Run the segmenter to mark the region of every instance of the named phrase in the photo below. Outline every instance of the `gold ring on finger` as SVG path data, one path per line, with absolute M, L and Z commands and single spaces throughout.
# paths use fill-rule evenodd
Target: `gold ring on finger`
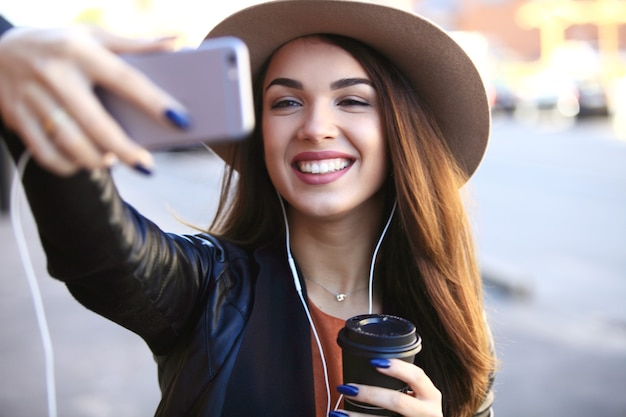
M 42 125 L 45 133 L 48 137 L 53 137 L 56 133 L 60 124 L 68 118 L 67 113 L 61 107 L 57 107 L 44 120 Z

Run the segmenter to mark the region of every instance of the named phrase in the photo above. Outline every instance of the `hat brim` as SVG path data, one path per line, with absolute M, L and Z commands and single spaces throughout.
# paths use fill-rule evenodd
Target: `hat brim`
M 474 64 L 461 47 L 442 29 L 428 20 L 415 14 L 386 6 L 347 0 L 279 0 L 252 6 L 235 13 L 218 24 L 206 37 L 235 36 L 247 43 L 250 54 L 252 77 L 256 76 L 267 60 L 279 47 L 296 38 L 314 34 L 335 34 L 353 38 L 376 49 L 394 63 L 407 78 L 423 101 L 430 107 L 449 146 L 461 169 L 470 177 L 479 165 L 487 146 L 490 128 L 490 110 L 483 82 Z M 214 147 L 215 151 L 223 158 L 227 152 L 227 147 Z

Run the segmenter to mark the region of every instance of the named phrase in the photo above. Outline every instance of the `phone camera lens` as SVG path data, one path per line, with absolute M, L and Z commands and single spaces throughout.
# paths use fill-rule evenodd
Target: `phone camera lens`
M 234 67 L 235 66 L 237 65 L 237 58 L 235 54 L 233 53 L 229 53 L 227 57 L 227 61 L 229 65 Z

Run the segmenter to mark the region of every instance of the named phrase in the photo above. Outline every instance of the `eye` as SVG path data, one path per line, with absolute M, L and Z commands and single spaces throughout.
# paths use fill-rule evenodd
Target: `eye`
M 364 99 L 353 97 L 346 97 L 348 98 L 343 98 L 339 100 L 337 104 L 340 106 L 347 107 L 367 107 L 371 106 L 369 101 L 368 101 Z
M 276 101 L 271 105 L 271 109 L 287 109 L 301 106 L 301 104 L 297 101 L 293 99 L 281 99 Z

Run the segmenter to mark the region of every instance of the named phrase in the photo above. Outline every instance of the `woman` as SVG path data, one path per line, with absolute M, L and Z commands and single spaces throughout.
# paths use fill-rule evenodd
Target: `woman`
M 10 31 L 0 41 L 0 90 L 11 83 L 14 93 L 0 96 L 5 138 L 17 159 L 26 145 L 38 163 L 29 165 L 23 178 L 53 276 L 63 280 L 79 302 L 144 337 L 157 358 L 162 398 L 156 415 L 359 415 L 335 409 L 339 394 L 408 416 L 484 416 L 491 414 L 493 361 L 481 300 L 482 294 L 468 224 L 458 192 L 482 159 L 489 131 L 489 114 L 482 84 L 470 60 L 448 36 L 424 19 L 384 6 L 337 0 L 304 0 L 264 3 L 224 19 L 208 36 L 235 35 L 248 43 L 255 82 L 257 129 L 244 143 L 214 148 L 228 163 L 218 213 L 209 233 L 192 236 L 165 234 L 119 198 L 106 167 L 116 158 L 146 173 L 152 164 L 148 153 L 129 142 L 120 128 L 104 115 L 88 91 L 96 83 L 121 93 L 157 118 L 163 115 L 183 129 L 187 119 L 177 103 L 109 53 L 167 48 L 164 39 L 142 44 L 98 32 L 55 40 L 46 32 Z M 373 360 L 372 366 L 409 384 L 409 393 L 356 384 L 342 385 L 340 350 L 334 340 L 345 319 L 368 311 L 402 316 L 414 322 L 424 344 L 413 365 L 397 360 Z M 36 57 L 19 54 L 26 44 L 38 46 L 38 54 L 58 64 L 38 75 Z M 50 70 L 74 75 L 75 85 L 69 92 L 50 79 Z M 132 75 L 133 88 L 110 73 Z M 64 107 L 63 117 L 48 118 Z

